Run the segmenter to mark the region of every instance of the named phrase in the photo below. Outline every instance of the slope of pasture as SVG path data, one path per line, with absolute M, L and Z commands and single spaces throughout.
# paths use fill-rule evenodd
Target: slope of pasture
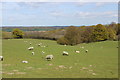
M 74 46 L 66 46 L 57 44 L 56 41 L 48 40 L 28 39 L 11 39 L 7 40 L 3 40 L 3 50 L 2 52 L 4 57 L 3 66 L 3 77 L 6 78 L 114 78 L 118 77 L 118 48 L 116 48 L 118 45 L 117 41 L 108 41 L 100 42 L 85 44 L 81 44 Z M 54 55 L 54 59 L 51 61 L 47 61 L 45 60 L 45 56 L 49 54 L 53 54 Z M 31 52 L 33 51 L 29 51 L 27 48 L 31 46 L 35 47 L 34 48 L 35 55 L 32 55 Z M 69 56 L 64 56 L 62 55 L 62 51 L 67 51 L 69 54 Z M 40 44 L 38 43 L 43 43 L 44 46 L 49 46 L 47 47 L 39 47 L 35 44 Z M 25 60 L 29 62 L 28 64 L 22 63 L 23 60 Z M 81 52 L 79 53 L 75 53 L 75 50 L 79 50 Z M 45 53 L 43 56 L 40 51 L 44 51 Z M 88 53 L 85 53 L 86 48 L 88 51 L 89 49 Z M 29 43 L 32 43 L 32 45 L 29 45 Z M 85 48 L 80 48 L 83 47 Z

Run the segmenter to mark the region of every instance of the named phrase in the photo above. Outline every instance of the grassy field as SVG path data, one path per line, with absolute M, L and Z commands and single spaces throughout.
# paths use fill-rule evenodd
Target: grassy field
M 11 40 L 3 40 L 3 47 L 2 52 L 4 57 L 4 61 L 2 62 L 3 72 L 3 77 L 6 78 L 117 78 L 118 76 L 118 50 L 117 45 L 118 47 L 118 42 L 116 41 L 108 41 L 100 42 L 85 44 L 81 44 L 74 46 L 66 46 L 57 44 L 56 41 L 48 40 L 28 39 L 13 39 Z M 51 61 L 46 61 L 44 57 L 49 54 L 53 54 L 54 55 L 54 59 Z M 35 55 L 32 55 L 31 52 L 33 51 L 29 51 L 27 48 L 31 46 L 35 47 L 34 48 Z M 35 44 L 39 44 L 40 42 L 44 44 L 42 45 L 48 45 L 48 47 L 39 47 Z M 62 51 L 66 51 L 69 52 L 69 56 L 64 56 L 62 55 Z M 26 60 L 30 63 L 22 63 L 23 60 Z M 75 50 L 79 50 L 81 52 L 79 53 L 75 53 Z M 43 56 L 40 51 L 44 51 L 45 53 Z M 88 53 L 85 53 L 86 48 L 88 51 L 89 49 Z M 32 45 L 29 44 L 31 41 Z M 80 48 L 83 47 L 85 48 Z

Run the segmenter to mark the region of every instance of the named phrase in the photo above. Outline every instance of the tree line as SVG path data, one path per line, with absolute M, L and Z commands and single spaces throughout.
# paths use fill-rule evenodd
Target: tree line
M 108 25 L 96 24 L 98 25 L 90 26 L 83 26 L 79 27 L 71 26 L 66 29 L 66 33 L 65 33 L 64 37 L 59 38 L 57 41 L 57 43 L 62 44 L 70 45 L 74 45 L 82 43 L 86 43 L 95 42 L 109 40 L 119 40 L 120 32 L 119 24 L 111 23 L 113 24 Z
M 50 31 L 29 31 L 23 32 L 22 30 L 18 29 L 14 29 L 11 33 L 7 32 L 3 32 L 3 39 L 6 39 L 8 37 L 15 38 L 19 39 L 17 38 L 26 38 L 41 39 L 47 39 L 56 40 L 58 44 L 60 44 L 65 45 L 63 44 L 70 45 L 74 45 L 82 43 L 86 43 L 95 42 L 109 40 L 120 40 L 120 24 L 117 24 L 113 22 L 111 24 L 105 25 L 100 24 L 89 26 L 82 26 L 80 27 L 70 26 L 63 29 L 59 29 Z

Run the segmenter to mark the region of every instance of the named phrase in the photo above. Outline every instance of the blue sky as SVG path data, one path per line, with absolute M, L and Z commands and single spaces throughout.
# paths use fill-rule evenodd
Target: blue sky
M 103 24 L 108 24 L 112 22 L 117 22 L 118 20 L 118 3 L 112 2 L 77 2 L 6 2 L 2 3 L 2 25 L 5 26 L 61 26 L 65 25 L 69 26 L 72 25 L 79 26 L 86 25 Z

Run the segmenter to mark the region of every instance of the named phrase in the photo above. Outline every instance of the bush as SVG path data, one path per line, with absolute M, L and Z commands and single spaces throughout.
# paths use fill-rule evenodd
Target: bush
M 23 32 L 23 31 L 17 28 L 12 31 L 13 38 L 23 38 L 24 33 Z
M 66 38 L 62 37 L 58 39 L 57 42 L 58 44 L 65 45 L 65 44 L 68 45 L 68 40 Z

